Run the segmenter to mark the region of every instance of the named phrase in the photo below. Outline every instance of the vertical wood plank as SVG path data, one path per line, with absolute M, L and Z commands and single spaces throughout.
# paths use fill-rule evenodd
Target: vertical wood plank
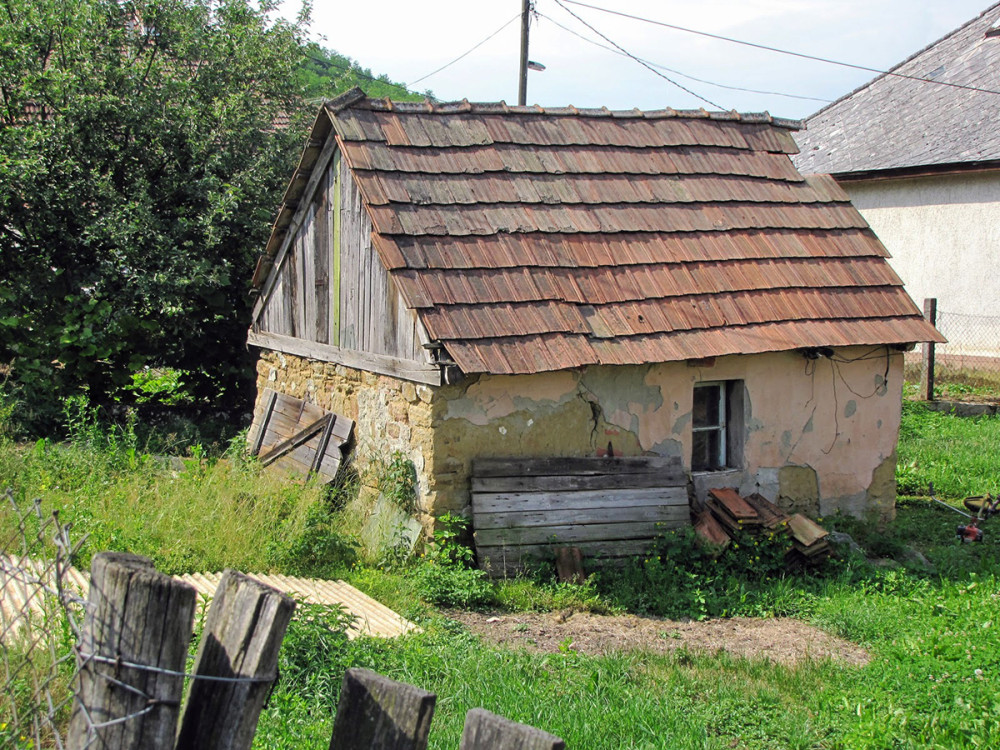
M 314 329 L 314 339 L 321 343 L 329 343 L 329 327 L 330 297 L 329 286 L 330 252 L 329 214 L 328 205 L 329 193 L 325 188 L 326 180 L 324 179 L 316 205 L 314 237 L 314 262 L 315 286 L 314 293 L 316 317 Z
M 530 726 L 514 722 L 480 708 L 468 711 L 460 743 L 459 750 L 564 750 L 565 744 L 562 739 Z
M 260 712 L 276 678 L 278 651 L 295 606 L 290 597 L 241 573 L 227 569 L 221 578 L 208 613 L 195 664 L 194 675 L 185 711 L 177 737 L 176 750 L 250 750 Z M 206 679 L 211 677 L 242 678 L 241 681 L 218 681 Z
M 332 256 L 331 260 L 330 343 L 336 346 L 341 346 L 341 251 L 342 244 L 341 191 L 342 183 L 340 149 L 334 155 L 331 177 L 330 193 L 332 206 L 330 211 Z
M 284 318 L 284 326 L 289 336 L 297 336 L 296 320 L 295 313 L 297 306 L 296 300 L 297 256 L 293 247 L 289 252 L 284 266 L 282 279 L 283 291 L 283 299 L 282 314 Z
M 104 552 L 93 556 L 87 613 L 79 646 L 80 662 L 76 696 L 71 716 L 66 746 L 72 750 L 169 750 L 173 747 L 184 677 L 153 671 L 159 669 L 183 673 L 192 629 L 196 596 L 194 587 L 156 571 L 149 559 L 129 554 Z
M 425 750 L 436 699 L 435 695 L 408 684 L 396 682 L 369 670 L 352 668 L 345 673 L 329 750 Z
M 300 297 L 302 308 L 302 314 L 300 330 L 303 338 L 314 340 L 316 320 L 315 289 L 316 279 L 315 275 L 316 259 L 315 230 L 316 204 L 311 204 L 306 214 L 301 233 L 300 253 L 301 283 Z
M 921 393 L 926 401 L 934 401 L 935 367 L 935 342 L 923 342 L 922 349 Z M 936 318 L 937 298 L 924 298 L 924 317 L 932 326 L 936 326 Z

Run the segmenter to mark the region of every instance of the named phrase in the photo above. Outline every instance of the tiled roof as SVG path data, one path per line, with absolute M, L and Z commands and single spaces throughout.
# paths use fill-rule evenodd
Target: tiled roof
M 802 177 L 791 164 L 793 123 L 758 115 L 696 111 L 622 112 L 468 104 L 391 103 L 354 93 L 328 104 L 309 147 L 316 152 L 331 125 L 373 224 L 373 244 L 408 306 L 415 309 L 428 333 L 465 372 L 523 373 L 601 364 L 632 364 L 821 346 L 903 344 L 939 337 L 923 320 L 886 261 L 886 251 L 834 180 L 825 176 Z M 285 198 L 291 205 L 307 175 L 307 164 Z
M 995 4 L 971 21 L 902 62 L 889 72 L 900 75 L 882 75 L 806 119 L 806 129 L 795 136 L 802 152 L 794 160 L 800 171 L 840 174 L 871 171 L 975 163 L 1000 159 L 1000 42 L 1000 37 L 985 35 L 1000 18 L 1000 4 Z M 902 75 L 958 85 L 949 86 L 898 77 Z

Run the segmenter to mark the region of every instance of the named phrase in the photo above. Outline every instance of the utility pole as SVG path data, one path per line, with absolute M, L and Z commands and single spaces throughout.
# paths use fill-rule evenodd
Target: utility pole
M 527 77 L 529 55 L 528 51 L 529 45 L 529 30 L 530 16 L 532 9 L 532 0 L 522 0 L 521 33 L 520 66 L 518 100 L 518 104 L 522 106 L 526 105 Z

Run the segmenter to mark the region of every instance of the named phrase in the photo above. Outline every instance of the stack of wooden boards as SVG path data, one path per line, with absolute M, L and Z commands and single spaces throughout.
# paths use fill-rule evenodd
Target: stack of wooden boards
M 581 457 L 577 458 L 482 458 L 473 462 L 471 497 L 475 540 L 479 565 L 494 575 L 513 574 L 532 559 L 552 559 L 560 547 L 575 547 L 588 562 L 608 561 L 645 554 L 662 530 L 690 524 L 686 474 L 678 458 L 644 457 Z
M 792 548 L 787 555 L 790 564 L 814 563 L 829 555 L 831 551 L 827 531 L 806 516 L 799 514 L 788 516 L 777 506 L 758 493 L 742 498 L 734 488 L 709 489 L 705 509 L 696 515 L 694 529 L 706 541 L 722 549 L 742 533 L 754 535 L 769 533 L 789 534 L 792 541 Z

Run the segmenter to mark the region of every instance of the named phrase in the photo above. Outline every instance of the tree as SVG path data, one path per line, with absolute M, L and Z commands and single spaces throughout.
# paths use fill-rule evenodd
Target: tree
M 300 147 L 304 129 L 275 127 L 280 115 L 302 123 L 316 114 L 305 95 L 336 87 L 334 77 L 305 69 L 306 48 L 325 61 L 336 56 L 305 41 L 307 11 L 294 21 L 275 19 L 275 0 L 0 0 L 0 365 L 32 410 L 36 429 L 50 428 L 61 398 L 85 388 L 98 403 L 117 393 L 143 365 L 183 369 L 188 392 L 198 401 L 224 410 L 246 405 L 254 382 L 253 358 L 244 345 L 249 316 L 248 283 Z

